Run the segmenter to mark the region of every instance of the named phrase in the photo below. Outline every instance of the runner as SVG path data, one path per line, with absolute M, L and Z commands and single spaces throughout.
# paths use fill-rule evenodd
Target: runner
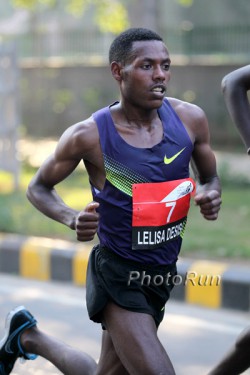
M 250 107 L 247 93 L 250 89 L 250 65 L 248 65 L 233 71 L 224 77 L 222 81 L 222 88 L 226 105 L 231 117 L 239 131 L 247 150 L 248 155 L 250 155 Z M 242 373 L 250 367 L 250 358 L 249 354 L 250 342 L 250 328 L 246 328 L 238 337 L 235 343 L 229 351 L 209 374 L 210 375 L 237 375 Z
M 184 234 L 191 195 L 194 191 L 195 183 L 188 175 L 191 157 L 197 169 L 197 187 L 194 199 L 205 219 L 216 221 L 221 203 L 221 191 L 216 169 L 216 160 L 210 146 L 208 122 L 203 110 L 198 107 L 175 98 L 165 98 L 170 76 L 170 58 L 168 50 L 161 37 L 153 31 L 142 28 L 132 28 L 119 35 L 112 43 L 109 53 L 111 72 L 120 89 L 120 100 L 94 113 L 91 117 L 72 126 L 62 135 L 54 153 L 42 164 L 29 186 L 27 196 L 34 206 L 44 214 L 74 230 L 79 241 L 90 241 L 98 234 L 99 242 L 90 255 L 87 278 L 87 306 L 90 319 L 102 325 L 103 333 L 101 354 L 98 364 L 86 354 L 77 351 L 48 336 L 38 328 L 34 317 L 22 307 L 9 314 L 6 336 L 1 343 L 0 360 L 0 374 L 9 374 L 19 356 L 30 359 L 30 353 L 44 357 L 55 365 L 62 373 L 70 375 L 96 374 L 171 375 L 176 374 L 170 359 L 158 338 L 157 330 L 163 318 L 165 305 L 174 286 L 170 278 L 176 274 L 176 265 Z M 67 206 L 56 192 L 55 186 L 70 175 L 82 160 L 88 173 L 94 200 L 80 212 Z M 168 283 L 154 283 L 155 277 L 170 275 Z M 152 277 L 144 283 L 144 272 Z

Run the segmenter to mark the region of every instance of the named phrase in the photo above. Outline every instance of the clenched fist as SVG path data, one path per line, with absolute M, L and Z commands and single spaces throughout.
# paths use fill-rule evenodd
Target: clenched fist
M 96 210 L 99 206 L 99 203 L 95 202 L 91 202 L 86 206 L 84 210 L 80 211 L 76 218 L 75 225 L 75 229 L 78 241 L 92 241 L 97 231 L 99 220 L 99 215 Z

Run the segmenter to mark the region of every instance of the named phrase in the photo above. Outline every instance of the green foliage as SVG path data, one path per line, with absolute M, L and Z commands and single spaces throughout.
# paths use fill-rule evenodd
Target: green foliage
M 125 8 L 121 3 L 117 2 L 113 2 L 105 0 L 106 1 L 96 1 L 96 13 L 95 17 L 96 21 L 99 26 L 101 31 L 105 32 L 109 32 L 117 34 L 121 32 L 130 25 L 129 24 L 127 16 L 127 12 Z
M 79 16 L 84 13 L 84 12 L 89 4 L 89 0 L 71 0 L 66 4 L 65 8 L 68 12 L 76 16 Z
M 28 165 L 22 170 L 21 177 L 20 188 L 17 192 L 13 190 L 11 175 L 5 172 L 0 171 L 0 178 L 1 182 L 0 191 L 0 232 L 15 233 L 25 235 L 50 237 L 55 238 L 62 238 L 68 240 L 75 240 L 74 232 L 69 229 L 65 226 L 54 221 L 48 218 L 43 215 L 33 207 L 26 197 L 26 191 L 28 184 L 36 170 Z M 72 207 L 80 210 L 86 206 L 92 199 L 92 198 L 86 171 L 79 168 L 66 180 L 58 186 L 57 191 L 66 203 Z
M 198 207 L 192 202 L 182 249 L 182 255 L 209 259 L 230 258 L 250 258 L 250 237 L 249 233 L 250 211 L 250 191 L 248 187 L 223 187 L 222 200 L 222 206 L 219 214 L 219 218 L 215 221 L 207 221 L 201 217 Z
M 11 2 L 14 7 L 23 8 L 31 10 L 36 6 L 37 1 L 35 0 L 12 0 Z
M 183 6 L 188 7 L 192 5 L 193 5 L 193 0 L 176 0 L 179 4 Z
M 66 89 L 62 89 L 60 90 L 56 90 L 53 92 L 52 93 L 52 97 L 53 111 L 56 113 L 62 113 L 65 109 L 68 106 L 72 103 L 74 99 L 74 95 L 72 91 Z
M 121 1 L 117 0 L 69 0 L 65 1 L 62 1 L 65 10 L 70 13 L 77 17 L 82 15 L 86 10 L 89 6 L 94 6 L 95 10 L 95 15 L 94 19 L 98 26 L 102 32 L 110 32 L 115 34 L 119 33 L 129 26 L 128 13 L 126 8 Z M 58 0 L 11 0 L 13 6 L 19 8 L 23 8 L 34 12 L 42 8 L 50 7 L 54 7 L 59 4 Z
M 11 1 L 13 6 L 18 8 L 22 8 L 33 11 L 39 6 L 41 5 L 43 6 L 47 6 L 51 7 L 55 5 L 56 4 L 56 0 L 13 0 Z

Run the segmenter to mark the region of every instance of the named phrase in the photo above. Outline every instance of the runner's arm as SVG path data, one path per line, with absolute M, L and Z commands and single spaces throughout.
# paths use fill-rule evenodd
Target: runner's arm
M 96 232 L 98 223 L 98 215 L 95 210 L 98 206 L 98 203 L 94 202 L 89 205 L 82 211 L 78 211 L 66 205 L 55 189 L 55 185 L 66 179 L 75 169 L 80 162 L 88 152 L 89 145 L 86 139 L 87 147 L 82 140 L 82 126 L 77 124 L 66 130 L 60 139 L 54 152 L 40 167 L 28 186 L 27 192 L 27 196 L 31 203 L 40 211 L 47 216 L 67 226 L 72 229 L 76 230 L 78 240 L 85 241 L 91 240 Z
M 250 147 L 250 106 L 247 94 L 247 91 L 250 90 L 250 65 L 248 65 L 233 71 L 225 76 L 222 81 L 222 90 L 227 108 L 232 119 L 238 130 L 248 150 Z

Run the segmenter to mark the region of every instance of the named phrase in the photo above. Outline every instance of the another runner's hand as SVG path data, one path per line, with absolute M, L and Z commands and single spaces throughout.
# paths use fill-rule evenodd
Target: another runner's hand
M 218 191 L 214 190 L 210 190 L 205 192 L 199 193 L 194 197 L 194 200 L 197 205 L 200 206 L 200 211 L 204 218 L 208 220 L 215 220 L 217 219 L 221 204 L 221 199 L 220 194 Z
M 86 206 L 84 210 L 80 211 L 80 212 L 76 218 L 75 227 L 78 242 L 79 241 L 92 241 L 97 231 L 99 220 L 99 214 L 95 210 L 99 207 L 99 203 L 95 202 L 91 202 Z

